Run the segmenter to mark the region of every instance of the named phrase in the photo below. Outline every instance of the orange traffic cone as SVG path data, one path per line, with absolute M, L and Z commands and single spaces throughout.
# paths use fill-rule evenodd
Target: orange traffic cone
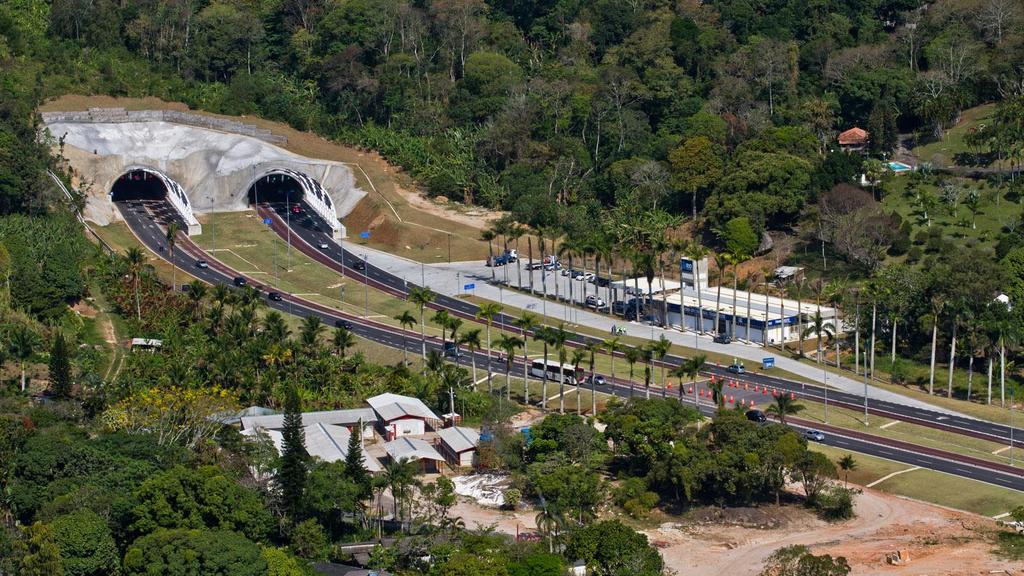
M 790 398 L 791 400 L 795 400 L 795 394 L 792 392 L 790 392 Z

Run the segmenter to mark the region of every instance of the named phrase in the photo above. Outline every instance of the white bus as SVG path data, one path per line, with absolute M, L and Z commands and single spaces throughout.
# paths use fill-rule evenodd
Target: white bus
M 576 385 L 578 381 L 578 375 L 573 365 L 569 364 L 561 364 L 557 361 L 553 360 L 548 360 L 545 371 L 545 362 L 542 358 L 532 361 L 530 374 L 538 378 L 544 378 L 546 372 L 548 381 L 561 382 L 564 376 L 565 384 Z

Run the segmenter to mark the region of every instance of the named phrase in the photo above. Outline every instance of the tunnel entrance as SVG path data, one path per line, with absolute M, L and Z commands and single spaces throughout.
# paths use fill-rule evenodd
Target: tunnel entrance
M 111 190 L 111 199 L 115 202 L 134 200 L 162 200 L 167 197 L 168 190 L 163 180 L 154 174 L 143 170 L 133 170 L 126 173 L 116 180 Z
M 272 173 L 258 179 L 248 190 L 248 200 L 249 204 L 263 203 L 267 204 L 286 203 L 299 203 L 303 197 L 303 189 L 299 181 L 289 175 L 278 173 Z

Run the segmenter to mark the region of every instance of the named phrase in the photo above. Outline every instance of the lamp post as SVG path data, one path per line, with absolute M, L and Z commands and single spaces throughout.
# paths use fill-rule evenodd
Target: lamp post
M 360 255 L 363 260 L 364 282 L 364 318 L 368 318 L 368 258 L 366 254 L 362 254 Z

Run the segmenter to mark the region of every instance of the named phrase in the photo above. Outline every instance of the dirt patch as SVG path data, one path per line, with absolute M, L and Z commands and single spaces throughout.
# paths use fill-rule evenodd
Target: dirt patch
M 92 319 L 97 317 L 99 311 L 95 308 L 86 300 L 80 300 L 71 307 L 74 312 L 83 317 Z
M 738 576 L 759 574 L 765 560 L 775 549 L 790 545 L 807 545 L 815 553 L 847 557 L 855 575 L 915 576 L 919 575 L 1024 574 L 1017 563 L 999 559 L 992 554 L 991 532 L 996 528 L 990 519 L 866 489 L 856 500 L 857 517 L 848 521 L 831 524 L 818 519 L 806 509 L 794 506 L 723 509 L 707 508 L 643 531 L 660 550 L 668 567 L 687 576 Z M 535 531 L 534 510 L 510 512 L 483 507 L 462 498 L 453 511 L 463 518 L 467 527 L 494 525 L 499 532 Z M 887 564 L 884 555 L 898 550 L 910 551 L 911 562 L 898 566 Z

